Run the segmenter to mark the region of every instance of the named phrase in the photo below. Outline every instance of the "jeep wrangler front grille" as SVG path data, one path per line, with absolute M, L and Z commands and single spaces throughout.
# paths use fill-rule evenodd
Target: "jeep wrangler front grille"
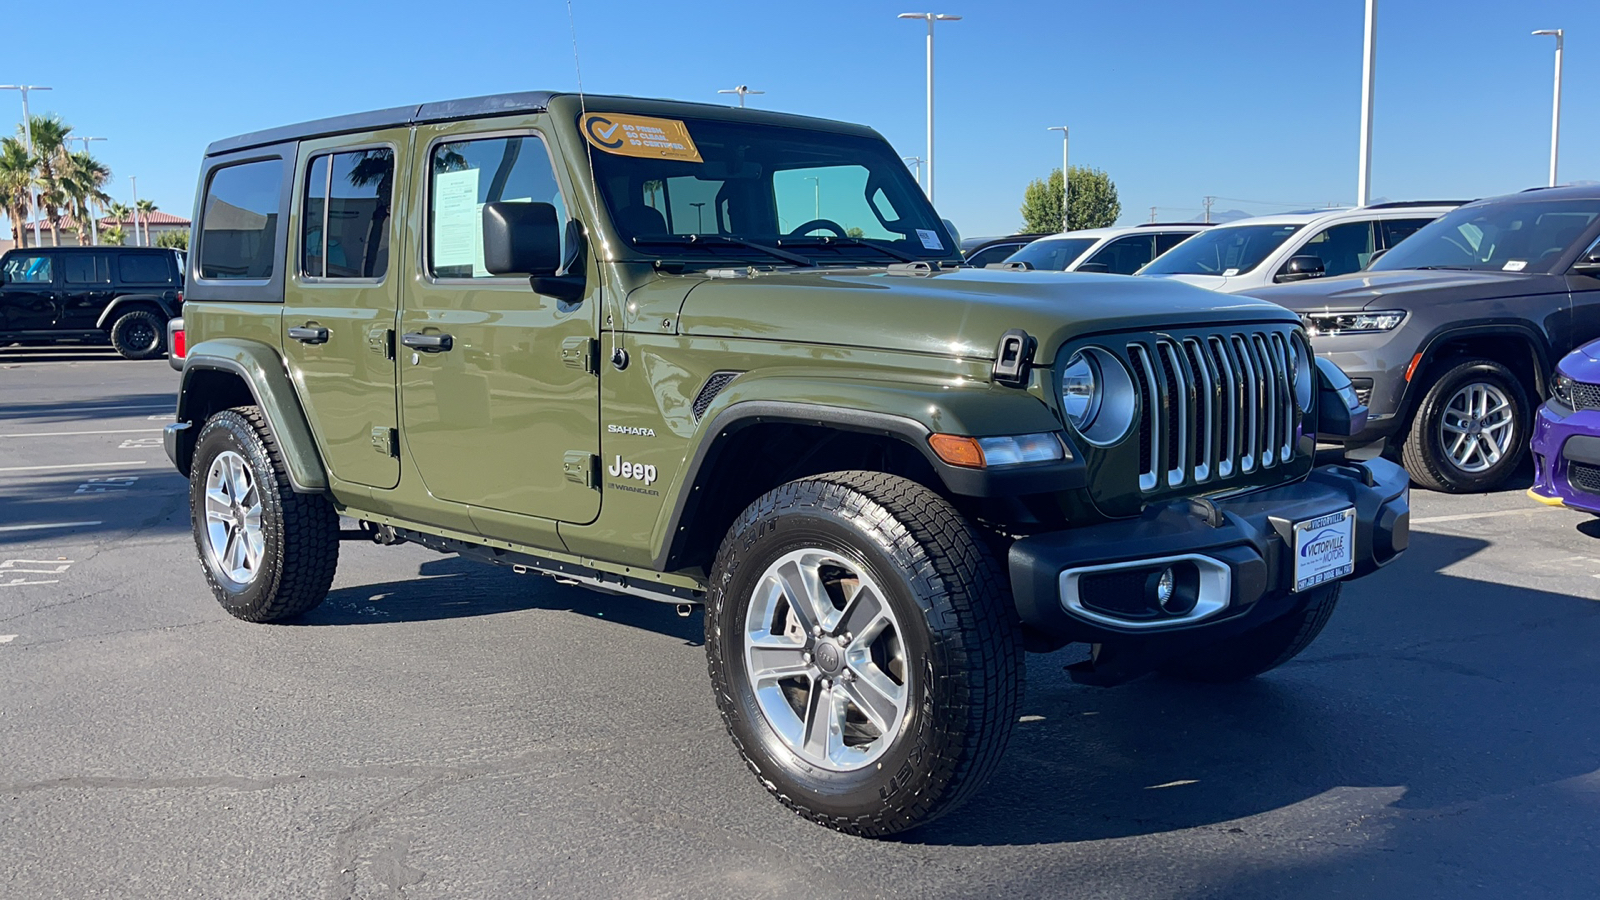
M 1128 343 L 1127 350 L 1141 395 L 1139 422 L 1141 490 L 1146 493 L 1220 481 L 1287 463 L 1293 458 L 1298 413 L 1292 376 L 1291 354 L 1309 352 L 1294 332 L 1262 329 L 1220 334 L 1154 338 Z

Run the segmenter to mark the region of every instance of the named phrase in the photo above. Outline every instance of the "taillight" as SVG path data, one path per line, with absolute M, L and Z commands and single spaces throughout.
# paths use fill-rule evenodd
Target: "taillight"
M 186 342 L 185 333 L 182 329 L 177 329 L 172 332 L 171 339 L 171 356 L 175 359 L 183 359 L 186 355 Z

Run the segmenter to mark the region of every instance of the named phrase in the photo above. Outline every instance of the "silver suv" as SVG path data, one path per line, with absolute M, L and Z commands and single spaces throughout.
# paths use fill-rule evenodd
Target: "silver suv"
M 1026 268 L 1053 271 L 1076 271 L 1131 275 L 1151 261 L 1209 226 L 1197 223 L 1147 223 L 1142 225 L 1078 230 L 1040 238 L 1019 249 L 1005 260 L 1005 264 L 1025 264 Z

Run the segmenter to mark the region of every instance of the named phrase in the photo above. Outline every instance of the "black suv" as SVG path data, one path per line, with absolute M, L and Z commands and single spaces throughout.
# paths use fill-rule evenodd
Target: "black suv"
M 1346 371 L 1370 412 L 1367 428 L 1351 442 L 1365 445 L 1393 437 L 1413 481 L 1430 489 L 1453 492 L 1491 491 L 1516 469 L 1527 445 L 1535 408 L 1545 393 L 1554 361 L 1600 333 L 1600 185 L 1537 189 L 1467 204 L 1424 226 L 1361 272 L 1250 291 L 1251 295 L 1276 302 L 1300 313 L 1313 337 L 1314 349 Z
M 48 343 L 60 340 L 109 340 L 118 353 L 129 359 L 152 359 L 164 354 L 166 321 L 178 315 L 182 303 L 184 253 L 174 249 L 114 246 L 17 248 L 0 256 L 0 347 L 8 343 Z

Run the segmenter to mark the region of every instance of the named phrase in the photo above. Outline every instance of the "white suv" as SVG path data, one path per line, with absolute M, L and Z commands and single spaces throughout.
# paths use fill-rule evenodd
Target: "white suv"
M 1142 268 L 1137 275 L 1167 277 L 1232 294 L 1275 284 L 1351 273 L 1362 269 L 1377 256 L 1434 219 L 1461 204 L 1453 201 L 1412 201 L 1249 218 L 1218 225 L 1185 242 Z
M 1005 259 L 1005 264 L 1026 263 L 1031 269 L 1053 271 L 1078 271 L 1130 275 L 1195 234 L 1212 226 L 1195 223 L 1169 224 L 1148 223 L 1135 226 L 1076 230 L 1034 240 Z

